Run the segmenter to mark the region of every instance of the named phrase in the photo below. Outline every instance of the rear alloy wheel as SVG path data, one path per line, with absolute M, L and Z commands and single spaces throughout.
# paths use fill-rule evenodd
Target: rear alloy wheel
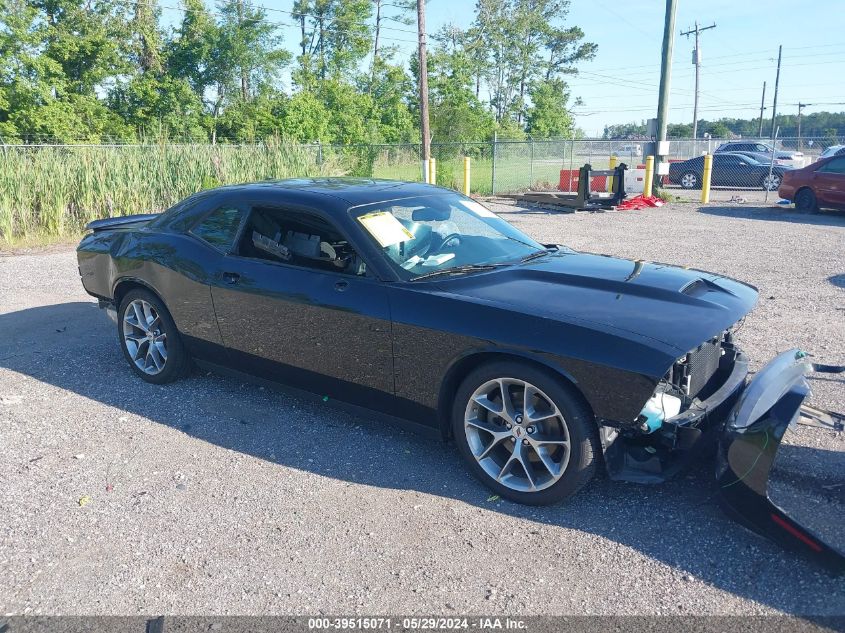
M 137 289 L 129 292 L 121 302 L 118 314 L 118 328 L 124 354 L 136 374 L 148 382 L 160 384 L 175 380 L 183 374 L 187 363 L 187 356 L 182 346 L 178 331 L 169 313 L 161 301 L 154 295 L 148 291 Z
M 520 363 L 495 363 L 478 369 L 470 374 L 458 390 L 453 411 L 453 431 L 460 450 L 476 477 L 501 496 L 520 503 L 539 505 L 557 502 L 574 494 L 592 478 L 595 472 L 595 456 L 600 450 L 592 417 L 584 404 L 571 390 L 543 371 Z
M 807 213 L 815 213 L 819 210 L 816 197 L 813 191 L 808 188 L 804 188 L 797 193 L 794 201 L 796 210 Z
M 699 180 L 698 175 L 692 172 L 688 172 L 683 174 L 680 180 L 681 188 L 688 189 L 693 189 L 699 187 Z
M 761 185 L 764 190 L 771 191 L 776 191 L 779 187 L 781 183 L 781 177 L 774 173 L 768 174 L 762 179 Z

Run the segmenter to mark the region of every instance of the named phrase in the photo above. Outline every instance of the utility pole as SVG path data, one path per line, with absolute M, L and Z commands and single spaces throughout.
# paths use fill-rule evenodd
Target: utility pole
M 782 51 L 782 45 L 779 45 L 779 51 L 778 56 L 776 78 L 774 94 L 771 134 L 772 140 L 774 141 L 776 128 L 775 128 L 777 112 L 777 102 L 779 83 L 779 79 L 781 67 Z
M 694 33 L 695 37 L 695 48 L 693 52 L 693 63 L 695 67 L 695 86 L 694 109 L 693 135 L 693 139 L 697 139 L 698 110 L 701 54 L 699 38 L 700 32 L 715 28 L 716 24 L 714 23 L 710 26 L 700 28 L 696 20 L 694 30 L 689 30 L 680 34 L 688 37 Z
M 661 71 L 659 89 L 659 97 L 657 119 L 657 141 L 655 150 L 657 175 L 653 183 L 659 183 L 662 170 L 663 159 L 668 153 L 668 148 L 666 143 L 671 75 L 671 66 L 674 38 L 676 6 L 677 0 L 666 0 L 666 8 L 662 48 Z
M 760 116 L 759 126 L 758 133 L 758 138 L 762 139 L 763 119 L 764 115 L 765 105 L 766 83 L 764 80 L 763 84 L 763 88 L 761 101 Z
M 803 108 L 814 105 L 807 103 L 800 103 L 799 101 L 798 106 L 797 128 L 798 144 L 799 151 L 802 147 L 801 128 L 802 112 Z
M 425 0 L 417 0 L 418 33 L 419 47 L 419 85 L 421 128 L 422 148 L 424 165 L 427 165 L 430 158 L 430 136 L 429 121 L 426 43 L 425 10 Z

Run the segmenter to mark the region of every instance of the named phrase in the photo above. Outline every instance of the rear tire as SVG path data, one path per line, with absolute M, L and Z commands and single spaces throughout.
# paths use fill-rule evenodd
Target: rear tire
M 141 289 L 132 289 L 124 296 L 119 305 L 117 330 L 124 356 L 135 374 L 146 381 L 155 384 L 163 384 L 174 381 L 186 374 L 190 364 L 190 359 L 182 343 L 180 335 L 170 314 L 163 302 L 154 293 Z
M 816 197 L 813 191 L 807 187 L 798 191 L 795 197 L 795 207 L 797 211 L 807 213 L 817 213 L 819 210 Z
M 549 371 L 544 371 L 529 364 L 513 361 L 501 361 L 481 366 L 470 373 L 457 390 L 452 409 L 452 430 L 458 447 L 474 476 L 500 496 L 521 504 L 544 505 L 559 502 L 574 495 L 590 481 L 595 474 L 601 449 L 593 416 L 577 392 Z M 503 404 L 503 387 L 507 393 L 509 404 Z
M 761 180 L 760 185 L 764 191 L 777 191 L 781 183 L 782 178 L 778 175 L 774 173 L 770 175 L 765 175 Z

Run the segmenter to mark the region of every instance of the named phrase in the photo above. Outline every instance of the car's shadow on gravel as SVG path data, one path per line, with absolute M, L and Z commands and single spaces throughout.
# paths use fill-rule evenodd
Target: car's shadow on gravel
M 621 548 L 629 548 L 674 568 L 683 580 L 697 580 L 788 613 L 806 613 L 807 604 L 818 604 L 818 595 L 842 596 L 845 586 L 801 558 L 747 532 L 724 516 L 717 506 L 712 463 L 702 463 L 675 481 L 653 487 L 611 482 L 601 477 L 566 504 L 550 507 L 528 507 L 497 500 L 468 474 L 453 446 L 345 410 L 319 400 L 295 396 L 198 371 L 185 380 L 163 387 L 144 383 L 129 370 L 118 347 L 113 324 L 91 303 L 78 302 L 41 307 L 0 315 L 0 366 L 130 414 L 128 421 L 116 424 L 112 432 L 131 434 L 134 414 L 177 430 L 188 436 L 281 465 L 356 484 L 413 491 L 525 519 L 526 539 L 549 539 L 546 525 L 595 535 L 597 549 L 612 560 Z M 811 450 L 792 445 L 788 449 L 790 463 L 813 457 Z M 801 503 L 795 489 L 811 495 L 813 487 L 804 480 L 786 492 Z M 838 503 L 828 495 L 814 504 Z M 566 531 L 556 530 L 553 538 L 566 538 Z M 794 578 L 794 582 L 784 586 L 782 578 Z M 840 610 L 832 599 L 831 614 Z M 841 454 L 825 456 L 842 462 Z
M 824 210 L 818 213 L 801 213 L 790 207 L 781 208 L 769 206 L 714 206 L 701 206 L 698 212 L 710 215 L 733 218 L 782 222 L 822 226 L 845 226 L 845 211 L 831 210 Z

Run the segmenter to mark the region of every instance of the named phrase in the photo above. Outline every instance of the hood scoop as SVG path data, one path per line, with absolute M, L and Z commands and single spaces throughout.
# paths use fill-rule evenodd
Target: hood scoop
M 691 281 L 681 288 L 680 291 L 684 295 L 696 298 L 701 298 L 712 292 L 721 292 L 726 293 L 732 296 L 736 296 L 734 293 L 710 280 L 703 278 L 699 278 Z

